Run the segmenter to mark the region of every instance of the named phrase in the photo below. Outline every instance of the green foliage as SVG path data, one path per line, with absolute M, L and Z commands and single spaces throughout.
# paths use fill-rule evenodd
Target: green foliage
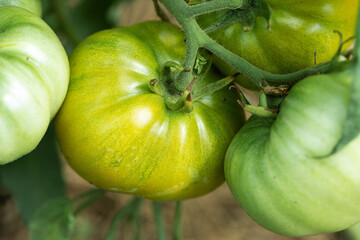
M 22 219 L 28 224 L 37 208 L 43 204 L 46 201 L 55 197 L 64 196 L 65 192 L 64 183 L 61 176 L 61 170 L 56 148 L 56 143 L 54 131 L 52 125 L 51 125 L 43 139 L 35 150 L 22 158 L 6 165 L 0 167 L 0 182 L 11 194 L 15 199 L 16 203 L 19 208 Z
M 30 240 L 70 240 L 73 234 L 74 229 L 75 225 L 75 216 L 90 205 L 100 197 L 102 196 L 104 192 L 103 190 L 95 189 L 81 194 L 73 199 L 68 199 L 64 197 L 53 199 L 48 201 L 36 211 L 32 220 L 30 224 Z
M 70 54 L 75 47 L 83 40 L 90 35 L 101 30 L 114 27 L 118 23 L 121 16 L 121 7 L 123 3 L 131 1 L 129 0 L 104 0 L 100 1 L 94 0 L 87 0 L 77 1 L 79 3 L 71 3 L 76 1 L 61 0 L 43 0 L 43 17 L 44 19 L 60 37 L 68 54 Z
M 65 240 L 70 239 L 72 231 L 73 231 L 75 222 L 75 217 L 72 210 L 73 205 L 71 201 L 70 201 L 65 198 L 59 198 L 48 202 L 37 211 L 35 215 L 33 220 L 30 225 L 30 240 L 46 240 L 50 239 L 55 240 Z

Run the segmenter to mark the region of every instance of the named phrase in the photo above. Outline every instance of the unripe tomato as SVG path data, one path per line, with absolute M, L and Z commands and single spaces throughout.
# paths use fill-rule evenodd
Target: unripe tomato
M 294 86 L 280 108 L 280 112 L 275 120 L 252 117 L 233 139 L 226 156 L 225 165 L 225 176 L 231 191 L 240 205 L 253 219 L 266 228 L 279 234 L 291 236 L 304 236 L 338 231 L 348 228 L 360 221 L 360 149 L 360 135 L 336 154 L 332 154 L 333 149 L 341 138 L 351 95 L 350 84 L 354 77 L 347 72 L 328 75 L 319 75 L 310 77 L 301 81 Z
M 42 7 L 41 4 L 40 0 L 0 0 L 0 7 L 5 6 L 15 6 L 23 8 L 33 13 L 39 17 L 41 16 Z
M 159 79 L 161 68 L 165 62 L 172 61 L 181 64 L 184 59 L 186 49 L 182 32 L 175 26 L 162 22 L 146 22 L 134 26 L 117 28 L 100 32 L 88 38 L 78 46 L 70 57 L 71 77 L 68 95 L 55 121 L 57 135 L 63 153 L 72 168 L 88 181 L 105 190 L 132 194 L 145 198 L 156 200 L 177 200 L 200 196 L 214 189 L 224 181 L 223 170 L 223 162 L 226 150 L 233 136 L 243 123 L 244 117 L 242 109 L 238 106 L 234 94 L 226 88 L 201 98 L 193 102 L 194 110 L 190 113 L 169 110 L 162 97 L 150 91 L 148 84 L 151 79 Z M 205 77 L 195 82 L 194 89 L 223 78 L 212 68 Z
M 45 133 L 50 121 L 54 116 L 58 110 L 66 94 L 69 78 L 69 66 L 67 56 L 59 40 L 55 34 L 45 22 L 30 12 L 22 8 L 13 6 L 0 6 L 0 127 L 0 164 L 4 164 L 14 160 L 31 151 L 36 147 Z

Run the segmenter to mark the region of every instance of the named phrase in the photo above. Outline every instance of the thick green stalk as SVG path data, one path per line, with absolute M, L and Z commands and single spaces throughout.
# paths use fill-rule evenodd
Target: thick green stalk
M 181 224 L 182 214 L 182 203 L 183 202 L 180 201 L 176 202 L 175 213 L 175 215 L 173 233 L 173 239 L 176 240 L 181 240 L 182 238 Z
M 187 13 L 188 18 L 193 18 L 200 15 L 211 12 L 226 9 L 234 9 L 238 8 L 243 4 L 243 0 L 223 0 L 221 1 L 217 0 L 213 0 L 215 1 L 205 2 L 206 3 L 190 6 L 189 7 Z
M 207 35 L 203 37 L 207 39 L 203 42 L 203 47 L 204 47 L 215 54 L 222 59 L 228 63 L 240 72 L 252 80 L 259 89 L 261 89 L 261 85 L 264 80 L 269 83 L 272 83 L 277 85 L 282 84 L 293 84 L 302 79 L 306 77 L 311 75 L 325 73 L 333 70 L 335 66 L 339 65 L 339 63 L 332 61 L 317 65 L 313 67 L 301 70 L 293 73 L 285 74 L 275 74 L 267 72 L 253 65 L 249 62 L 241 57 L 233 53 L 226 49 L 222 46 L 214 41 Z
M 250 78 L 253 83 L 261 89 L 261 83 L 265 80 L 269 83 L 276 85 L 285 84 L 291 85 L 304 78 L 311 75 L 328 72 L 334 69 L 335 66 L 339 65 L 335 57 L 332 61 L 299 71 L 293 73 L 280 75 L 267 72 L 251 64 L 251 63 L 226 49 L 209 37 L 200 27 L 197 23 L 195 17 L 196 16 L 218 10 L 240 8 L 244 1 L 234 0 L 216 0 L 191 6 L 187 5 L 185 1 L 181 0 L 160 0 L 168 10 L 178 21 L 184 30 L 187 43 L 187 49 L 184 67 L 193 66 L 195 61 L 198 49 L 204 47 L 228 63 L 240 72 Z M 182 73 L 175 83 L 179 90 L 184 90 L 189 84 L 192 78 L 191 73 Z
M 198 50 L 201 46 L 202 41 L 204 32 L 198 25 L 195 19 L 196 16 L 207 13 L 212 12 L 216 10 L 223 9 L 233 9 L 238 7 L 242 4 L 242 0 L 217 0 L 193 6 L 189 6 L 185 1 L 181 0 L 160 0 L 168 10 L 172 16 L 174 16 L 179 23 L 182 27 L 185 33 L 187 46 L 186 55 L 184 63 L 184 68 L 188 69 L 193 67 L 195 62 Z M 192 72 L 182 72 L 179 76 L 176 82 L 176 86 L 180 91 L 184 91 L 189 85 L 193 78 Z
M 161 208 L 161 203 L 157 202 L 153 202 L 154 217 L 155 217 L 156 224 L 158 236 L 158 240 L 166 240 L 166 233 L 165 228 L 164 221 Z

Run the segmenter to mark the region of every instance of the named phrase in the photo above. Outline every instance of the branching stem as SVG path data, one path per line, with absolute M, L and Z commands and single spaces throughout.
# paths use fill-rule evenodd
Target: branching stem
M 248 77 L 261 90 L 261 83 L 265 80 L 269 83 L 276 85 L 285 84 L 291 85 L 304 78 L 311 75 L 325 73 L 332 70 L 339 64 L 335 57 L 331 61 L 289 74 L 273 74 L 265 71 L 253 65 L 246 60 L 226 49 L 212 39 L 201 29 L 196 20 L 195 17 L 199 15 L 223 9 L 232 9 L 241 7 L 244 1 L 238 0 L 214 0 L 212 1 L 190 6 L 183 0 L 160 0 L 168 10 L 172 16 L 174 16 L 182 27 L 186 37 L 187 49 L 184 63 L 184 67 L 187 68 L 194 65 L 197 53 L 199 48 L 206 48 L 232 66 L 241 73 Z M 176 85 L 178 89 L 183 91 L 188 86 L 192 79 L 192 73 L 181 73 L 176 81 Z

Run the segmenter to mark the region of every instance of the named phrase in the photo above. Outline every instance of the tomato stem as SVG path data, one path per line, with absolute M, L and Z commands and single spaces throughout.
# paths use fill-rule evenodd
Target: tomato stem
M 221 10 L 226 9 L 235 9 L 239 8 L 242 4 L 244 0 L 224 0 L 222 1 L 214 1 L 206 2 L 201 4 L 190 6 L 188 8 L 187 14 L 188 18 L 193 18 L 197 16 L 212 12 Z
M 199 48 L 205 48 L 212 52 L 246 76 L 261 90 L 261 83 L 265 80 L 273 85 L 287 84 L 292 85 L 298 81 L 308 76 L 316 74 L 326 73 L 343 64 L 338 62 L 337 58 L 335 58 L 331 61 L 292 73 L 286 74 L 273 74 L 256 67 L 246 60 L 226 49 L 208 36 L 205 32 L 198 24 L 195 17 L 199 15 L 219 10 L 228 9 L 232 9 L 241 7 L 242 3 L 247 1 L 231 0 L 220 0 L 207 2 L 189 6 L 184 0 L 159 0 L 176 19 L 182 27 L 185 33 L 187 46 L 186 57 L 184 63 L 184 67 L 187 68 L 194 65 L 197 53 Z M 180 91 L 184 91 L 192 79 L 192 73 L 181 73 L 175 83 L 177 87 Z
M 232 83 L 239 74 L 237 73 L 232 76 L 224 78 L 210 84 L 206 85 L 199 89 L 194 90 L 193 93 L 193 100 L 196 100 L 204 96 L 219 90 L 227 86 Z
M 158 237 L 159 240 L 166 240 L 166 233 L 165 229 L 163 216 L 162 214 L 161 203 L 157 202 L 153 202 L 153 207 L 155 220 L 157 229 Z
M 135 197 L 130 201 L 121 209 L 117 212 L 111 223 L 106 235 L 105 240 L 114 240 L 116 236 L 116 231 L 118 226 L 122 220 L 123 219 L 128 215 L 132 214 L 134 211 L 136 215 L 137 213 L 138 215 L 139 211 L 142 201 L 143 200 L 137 197 Z M 137 229 L 135 236 L 139 234 Z
M 182 216 L 182 202 L 177 200 L 175 208 L 175 213 L 173 233 L 173 239 L 176 240 L 181 240 L 182 238 L 181 222 Z

